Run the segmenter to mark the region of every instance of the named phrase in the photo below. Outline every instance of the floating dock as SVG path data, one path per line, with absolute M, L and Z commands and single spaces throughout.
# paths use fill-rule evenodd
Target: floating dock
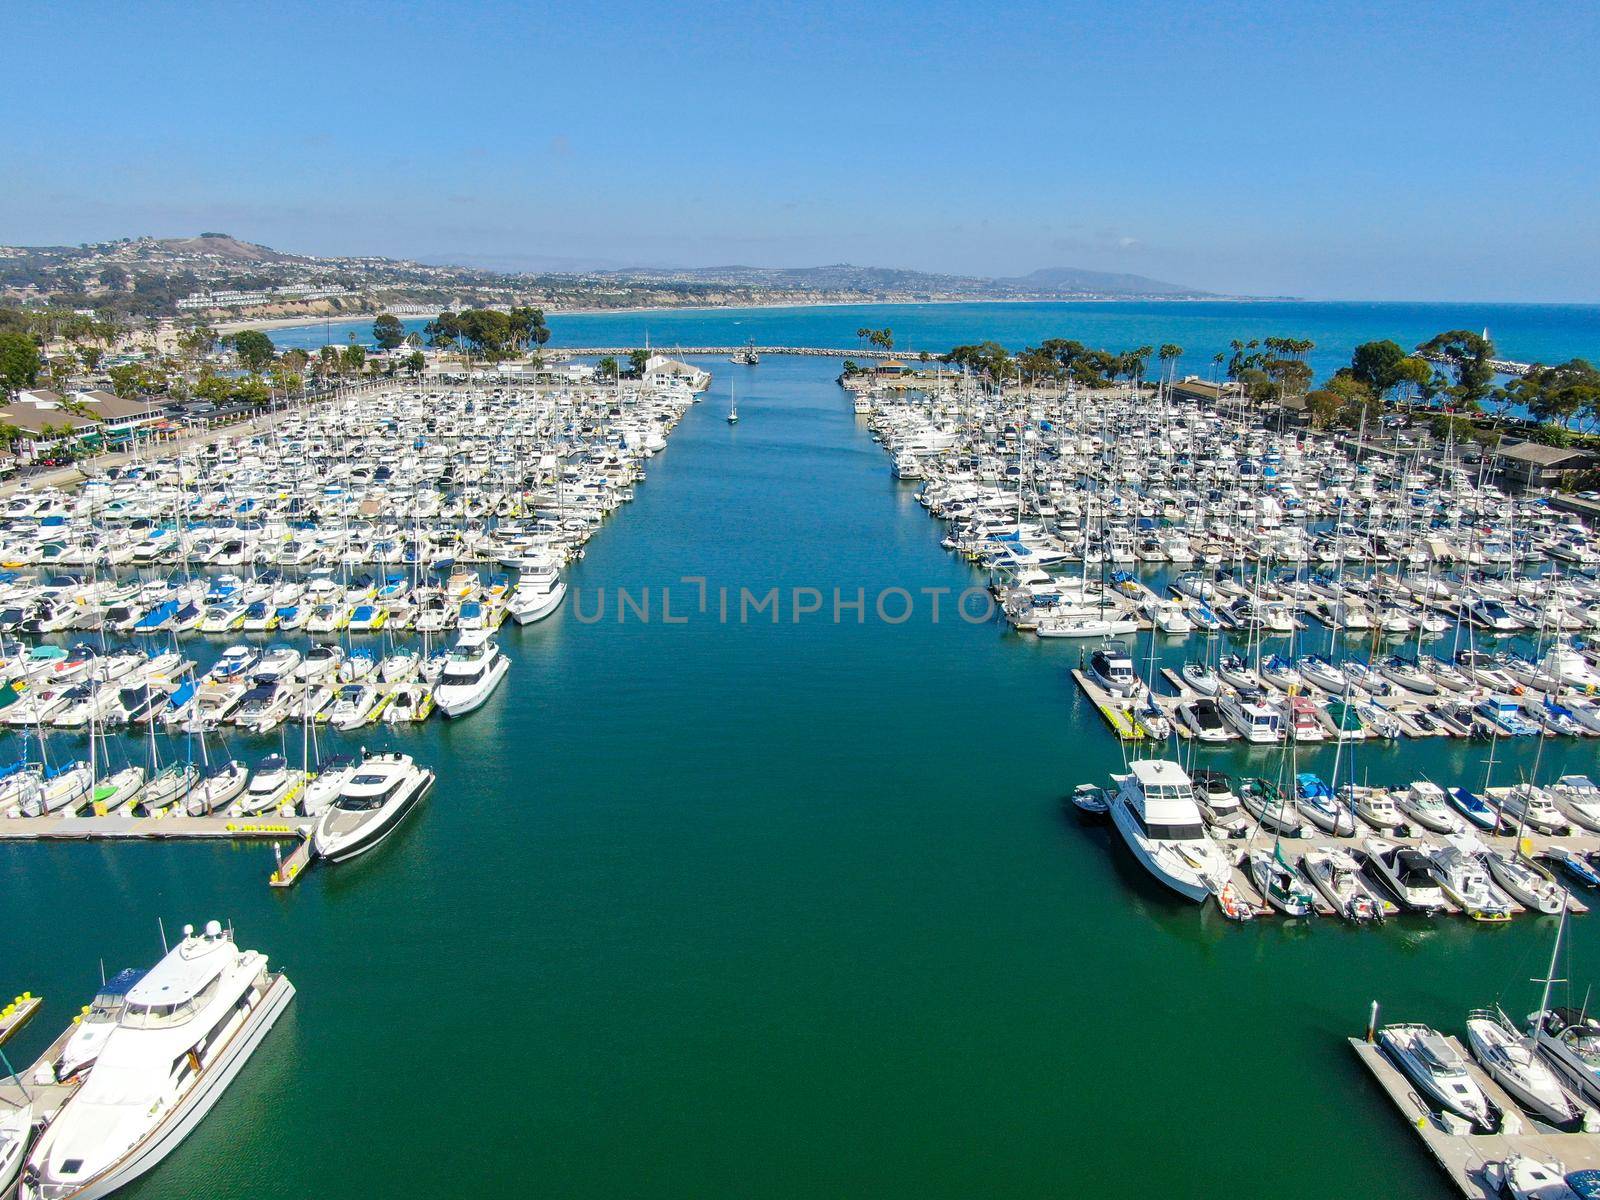
M 24 992 L 0 1010 L 0 1044 L 4 1044 L 19 1030 L 28 1023 L 37 1012 L 43 999 L 28 992 Z
M 1133 717 L 1130 702 L 1115 697 L 1088 678 L 1081 669 L 1073 669 L 1072 676 L 1086 694 L 1119 739 L 1125 741 L 1143 740 L 1146 734 Z
M 30 1067 L 18 1071 L 22 1086 L 11 1075 L 0 1073 L 0 1111 L 10 1112 L 30 1103 L 34 1106 L 35 1122 L 47 1116 L 52 1117 L 77 1089 L 82 1080 L 81 1074 L 68 1083 L 54 1082 L 54 1066 L 59 1060 L 68 1042 L 78 1028 L 76 1017 Z M 38 1079 L 49 1079 L 39 1084 Z
M 1526 1115 L 1510 1096 L 1482 1071 L 1455 1037 L 1445 1038 L 1467 1064 L 1468 1071 L 1504 1115 L 1501 1131 L 1493 1134 L 1455 1133 L 1421 1100 L 1411 1082 L 1374 1042 L 1352 1037 L 1349 1044 L 1461 1195 L 1476 1200 L 1500 1200 L 1501 1195 L 1491 1183 L 1485 1168 L 1518 1152 L 1546 1163 L 1560 1163 L 1565 1171 L 1600 1168 L 1600 1133 L 1562 1133 L 1543 1126 Z
M 0 820 L 0 841 L 85 840 L 292 840 L 306 837 L 311 823 L 305 817 L 272 815 L 253 817 L 167 815 L 143 817 L 124 815 L 90 816 L 47 815 Z
M 307 834 L 288 856 L 282 856 L 275 843 L 275 852 L 278 856 L 277 864 L 269 879 L 269 884 L 275 888 L 288 888 L 297 883 L 302 874 L 310 864 L 313 856 L 311 835 Z

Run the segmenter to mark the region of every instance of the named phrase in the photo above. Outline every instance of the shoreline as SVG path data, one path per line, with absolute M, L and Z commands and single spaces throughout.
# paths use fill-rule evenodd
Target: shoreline
M 736 312 L 810 308 L 919 307 L 976 305 L 1079 304 L 1116 305 L 1143 303 L 1181 304 L 1244 303 L 1304 303 L 1298 298 L 1249 298 L 1218 296 L 1200 297 L 1052 300 L 1037 298 L 989 298 L 922 300 L 827 300 L 715 305 L 664 305 L 546 309 L 546 317 Z M 281 317 L 219 321 L 211 326 L 222 335 L 248 329 L 268 330 L 376 320 L 381 311 L 318 317 Z M 401 317 L 401 321 L 426 319 L 417 317 Z

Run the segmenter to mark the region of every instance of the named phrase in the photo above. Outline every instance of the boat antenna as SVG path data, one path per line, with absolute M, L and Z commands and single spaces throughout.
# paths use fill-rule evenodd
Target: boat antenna
M 162 942 L 164 955 L 170 953 L 167 939 L 164 928 L 164 920 L 158 915 L 158 928 Z

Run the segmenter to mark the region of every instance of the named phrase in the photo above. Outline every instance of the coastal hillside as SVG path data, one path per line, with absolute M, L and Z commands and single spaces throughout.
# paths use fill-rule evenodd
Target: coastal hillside
M 788 268 L 733 266 L 702 268 L 633 268 L 600 273 L 608 277 L 628 281 L 691 281 L 696 283 L 848 295 L 857 298 L 919 300 L 950 299 L 991 300 L 1015 299 L 1202 298 L 1213 294 L 1198 289 L 1130 274 L 1107 273 L 1073 267 L 1044 268 L 1022 277 L 1000 278 L 934 273 L 903 269 L 836 264 L 816 267 Z
M 0 303 L 92 311 L 107 318 L 323 316 L 386 309 L 417 316 L 449 308 L 533 306 L 551 310 L 742 306 L 832 303 L 1015 300 L 1205 298 L 1211 293 L 1154 279 L 1068 267 L 1045 268 L 1021 277 L 995 278 L 847 264 L 787 268 L 747 266 L 540 271 L 429 263 L 378 256 L 320 256 L 284 251 L 217 231 L 189 237 L 144 237 L 69 246 L 0 246 Z

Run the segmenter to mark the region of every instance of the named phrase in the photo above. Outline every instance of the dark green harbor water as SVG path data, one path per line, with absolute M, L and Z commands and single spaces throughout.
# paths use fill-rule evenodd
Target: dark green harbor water
M 271 852 L 257 846 L 0 845 L 7 917 L 0 929 L 0 988 L 45 993 L 48 1009 L 9 1049 L 29 1061 L 92 993 L 100 972 L 159 955 L 156 923 L 232 919 L 242 944 L 266 950 L 300 988 L 297 1003 L 203 1125 L 165 1165 L 127 1193 L 142 1200 L 263 1196 L 457 1197 L 522 1192 L 576 1198 L 1204 1196 L 1439 1197 L 1447 1187 L 1344 1044 L 1379 997 L 1388 1016 L 1460 1028 L 1466 1010 L 1503 996 L 1509 1012 L 1528 1011 L 1553 931 L 1546 919 L 1500 928 L 1402 920 L 1379 932 L 1266 920 L 1247 928 L 1166 897 L 1103 828 L 1062 812 L 1071 785 L 1120 767 L 1122 754 L 1068 675 L 1080 652 L 960 620 L 946 603 L 936 624 L 920 588 L 968 589 L 982 577 L 938 546 L 941 534 L 858 421 L 824 361 L 771 359 L 753 371 L 718 363 L 715 395 L 688 414 L 637 495 L 590 544 L 563 611 L 545 623 L 501 635 L 516 666 L 489 706 L 466 720 L 392 738 L 438 769 L 438 787 L 401 833 L 363 861 L 314 872 L 286 894 L 267 888 Z M 1482 782 L 1484 746 L 1454 743 L 1362 750 L 1358 770 L 1373 779 Z M 738 589 L 818 588 L 822 613 L 738 621 Z M 1574 920 L 1572 975 L 1581 991 L 1594 977 L 1597 921 Z M 896 626 L 876 619 L 870 597 L 897 585 L 917 600 L 913 618 Z M 616 620 L 616 587 L 651 591 L 651 621 Z M 832 623 L 832 589 L 869 596 L 865 622 Z M 1594 748 L 1551 743 L 1544 766 L 1592 769 Z M 739 371 L 741 424 L 724 423 L 727 378 Z M 702 616 L 688 575 L 706 577 L 711 611 Z M 662 623 L 662 585 L 687 623 Z M 718 587 L 731 588 L 730 623 L 717 620 Z M 1302 761 L 1328 774 L 1331 749 Z

